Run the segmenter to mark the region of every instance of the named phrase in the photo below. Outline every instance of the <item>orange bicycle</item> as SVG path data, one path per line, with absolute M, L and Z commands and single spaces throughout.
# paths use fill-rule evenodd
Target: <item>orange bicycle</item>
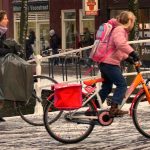
M 104 105 L 101 100 L 97 90 L 91 86 L 95 84 L 95 83 L 102 82 L 106 82 L 102 79 L 98 78 L 90 80 L 88 80 L 84 81 L 84 83 L 89 91 L 88 90 L 89 94 L 83 94 L 83 103 L 81 108 L 72 110 L 57 110 L 54 112 L 51 111 L 54 105 L 54 98 L 55 97 L 51 96 L 48 98 L 48 102 L 45 108 L 44 113 L 44 124 L 49 135 L 54 138 L 54 139 L 63 143 L 75 143 L 84 140 L 92 131 L 95 125 L 108 126 L 113 122 L 114 118 L 109 117 L 109 107 L 104 106 Z M 144 80 L 144 79 L 141 72 L 140 73 L 140 68 L 141 64 L 139 63 L 135 63 L 135 69 L 137 73 L 136 77 L 135 78 L 126 92 L 126 93 L 121 105 L 119 106 L 120 110 L 126 102 L 137 86 L 141 85 L 141 87 L 139 91 L 133 99 L 131 105 L 130 110 L 130 114 L 133 119 L 133 122 L 136 128 L 140 133 L 146 137 L 150 138 L 150 132 L 149 125 L 150 127 L 149 115 L 148 115 L 150 111 L 150 93 L 148 85 L 150 79 Z M 95 103 L 95 97 L 98 103 L 99 103 L 100 109 L 99 109 Z M 52 119 L 52 114 L 61 114 L 59 115 L 58 115 Z M 54 120 L 52 122 L 48 121 L 50 120 Z M 60 113 L 57 112 L 62 112 Z

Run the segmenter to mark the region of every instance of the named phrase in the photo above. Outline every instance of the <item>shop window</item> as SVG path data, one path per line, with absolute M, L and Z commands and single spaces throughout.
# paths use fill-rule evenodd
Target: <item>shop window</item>
M 92 37 L 93 36 L 95 35 L 95 17 L 93 16 L 88 16 L 84 15 L 84 14 L 83 10 L 80 10 L 80 33 L 81 37 L 83 34 L 83 30 L 86 26 L 88 28 L 91 33 Z
M 75 11 L 71 10 L 67 11 L 62 11 L 62 19 L 63 17 L 62 22 L 62 37 L 64 37 L 66 38 L 62 40 L 62 48 L 68 49 L 73 48 L 73 49 L 76 48 L 76 21 L 75 17 L 76 19 L 76 15 Z
M 149 39 L 150 37 L 150 9 L 140 9 L 139 12 L 139 39 Z M 141 57 L 142 60 L 144 65 L 148 67 L 150 66 L 150 59 L 149 61 L 150 55 L 150 42 L 145 43 L 139 44 L 141 45 L 141 49 L 140 53 Z
M 75 30 L 76 32 L 75 26 L 75 22 L 71 21 L 70 22 L 66 22 L 65 24 L 66 28 L 66 48 L 75 48 Z
M 80 10 L 80 33 L 78 46 L 80 47 L 84 46 L 82 45 L 82 41 L 84 38 L 84 33 L 83 35 L 84 28 L 88 28 L 89 32 L 90 30 L 91 36 L 91 42 L 92 40 L 91 44 L 93 44 L 95 37 L 95 30 L 96 32 L 95 27 L 95 16 L 92 16 L 88 15 L 90 16 L 85 15 L 83 10 Z
M 75 15 L 76 17 L 75 13 L 76 12 L 64 12 L 64 19 L 75 19 Z
M 150 38 L 150 31 L 149 33 L 150 29 L 150 9 L 140 9 L 139 12 L 139 35 L 141 39 L 146 38 Z
M 49 44 L 49 12 L 41 12 L 39 13 L 29 13 L 28 20 L 28 30 L 31 29 L 36 33 L 36 41 L 35 45 L 36 53 L 39 54 L 40 54 L 43 49 L 48 48 Z M 20 13 L 14 13 L 14 36 L 15 40 L 19 41 L 20 27 Z

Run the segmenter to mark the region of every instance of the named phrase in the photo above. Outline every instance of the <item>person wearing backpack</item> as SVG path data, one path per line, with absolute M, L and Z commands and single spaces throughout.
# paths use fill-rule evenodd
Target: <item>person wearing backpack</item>
M 103 102 L 108 96 L 112 90 L 113 83 L 116 87 L 111 102 L 111 106 L 109 111 L 110 115 L 110 117 L 122 116 L 123 115 L 128 114 L 128 111 L 120 110 L 117 106 L 121 104 L 126 92 L 127 88 L 127 84 L 125 78 L 123 77 L 121 69 L 120 64 L 123 60 L 128 60 L 129 56 L 130 57 L 135 61 L 139 61 L 139 57 L 132 47 L 128 44 L 128 36 L 129 32 L 133 29 L 136 17 L 135 16 L 132 12 L 128 11 L 122 11 L 114 20 L 114 18 L 108 21 L 109 22 L 110 22 L 113 27 L 113 29 L 108 42 L 108 49 L 112 49 L 112 52 L 99 63 L 99 67 L 101 74 L 105 81 L 102 84 L 102 88 L 99 93 L 101 98 Z
M 32 59 L 33 58 L 34 46 L 36 38 L 35 33 L 32 29 L 29 29 L 29 34 L 26 38 L 26 54 L 27 60 Z

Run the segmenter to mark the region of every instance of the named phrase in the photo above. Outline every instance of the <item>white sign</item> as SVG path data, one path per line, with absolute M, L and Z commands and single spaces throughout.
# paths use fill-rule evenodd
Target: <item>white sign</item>
M 84 9 L 85 7 L 85 15 L 98 15 L 98 0 L 85 0 L 84 7 L 85 5 Z

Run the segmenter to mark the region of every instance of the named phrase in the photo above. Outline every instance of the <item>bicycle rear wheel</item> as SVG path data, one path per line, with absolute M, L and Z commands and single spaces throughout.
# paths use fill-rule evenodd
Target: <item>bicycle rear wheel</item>
M 56 83 L 57 83 L 57 81 L 49 77 L 45 76 L 34 76 L 34 90 L 30 98 L 25 102 L 16 102 L 16 107 L 19 114 L 23 120 L 32 125 L 36 126 L 40 126 L 44 125 L 43 120 L 43 108 L 46 102 L 47 98 L 53 91 L 50 90 L 52 85 Z M 40 92 L 40 96 L 39 94 L 38 96 L 35 90 L 35 89 L 38 83 L 41 83 L 38 86 Z M 35 106 L 37 110 L 35 111 Z
M 133 122 L 137 130 L 143 135 L 148 138 L 150 138 L 150 121 L 149 117 L 150 111 L 150 105 L 146 98 L 146 94 L 145 93 L 141 95 L 135 103 L 135 104 L 132 111 L 133 114 L 132 119 L 133 117 Z
M 92 119 L 78 119 L 78 115 L 76 119 L 69 119 L 71 115 L 75 112 L 76 115 L 77 113 L 82 115 L 82 117 L 86 118 L 88 117 L 84 114 L 89 110 L 94 111 L 94 108 L 91 102 L 90 102 L 85 106 L 77 110 L 67 111 L 61 111 L 61 113 L 59 113 L 60 111 L 61 110 L 57 110 L 53 112 L 50 110 L 54 110 L 50 108 L 54 106 L 53 105 L 54 99 L 53 101 L 49 101 L 45 107 L 44 114 L 44 124 L 46 129 L 50 136 L 54 138 L 56 140 L 63 143 L 76 143 L 85 139 L 92 131 L 94 127 L 94 124 Z M 57 114 L 58 114 L 62 114 L 58 116 Z M 54 120 L 50 122 L 49 120 Z M 53 114 L 54 116 L 51 115 Z

